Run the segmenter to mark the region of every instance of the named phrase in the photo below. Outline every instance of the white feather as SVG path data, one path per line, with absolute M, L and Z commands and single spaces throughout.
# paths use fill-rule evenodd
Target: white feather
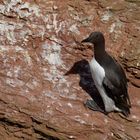
M 108 112 L 115 111 L 113 110 L 120 111 L 122 111 L 116 107 L 114 101 L 109 97 L 107 95 L 102 84 L 103 80 L 105 76 L 105 72 L 103 68 L 101 66 L 96 60 L 97 59 L 93 58 L 90 63 L 89 63 L 92 76 L 93 79 L 96 87 L 98 90 L 103 100 L 105 106 L 105 110 Z

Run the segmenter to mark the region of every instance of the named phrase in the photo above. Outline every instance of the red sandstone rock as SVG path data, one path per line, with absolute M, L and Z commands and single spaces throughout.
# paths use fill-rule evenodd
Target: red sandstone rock
M 67 0 L 58 1 L 50 0 L 44 1 L 38 0 L 34 1 L 20 0 L 13 0 L 9 1 L 3 0 L 0 3 L 0 61 L 1 66 L 0 71 L 0 139 L 4 140 L 33 139 L 56 140 L 66 140 L 70 139 L 83 140 L 95 140 L 134 139 L 140 139 L 139 133 L 140 125 L 140 90 L 139 85 L 140 71 L 139 30 L 139 5 L 137 1 L 132 2 L 121 0 L 115 2 L 111 0 L 107 1 L 99 0 L 79 0 L 75 1 Z M 115 113 L 111 113 L 107 116 L 98 112 L 94 112 L 85 107 L 84 104 L 91 94 L 94 98 L 97 91 L 92 80 L 88 66 L 88 61 L 93 56 L 90 46 L 83 45 L 79 42 L 94 30 L 99 30 L 104 33 L 106 40 L 107 51 L 118 60 L 120 60 L 127 71 L 129 82 L 129 93 L 132 104 L 131 114 L 126 120 L 122 115 Z

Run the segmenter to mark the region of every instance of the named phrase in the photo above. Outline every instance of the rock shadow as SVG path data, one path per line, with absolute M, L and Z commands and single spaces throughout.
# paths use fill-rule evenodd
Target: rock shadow
M 80 78 L 80 82 L 79 83 L 80 87 L 82 87 L 82 89 L 86 91 L 86 93 L 90 95 L 91 97 L 102 110 L 104 110 L 104 105 L 101 97 L 96 88 L 94 84 L 94 82 L 91 75 L 89 64 L 87 60 L 84 59 L 76 62 L 75 62 L 71 69 L 67 72 L 66 71 L 65 75 L 75 74 L 79 74 Z

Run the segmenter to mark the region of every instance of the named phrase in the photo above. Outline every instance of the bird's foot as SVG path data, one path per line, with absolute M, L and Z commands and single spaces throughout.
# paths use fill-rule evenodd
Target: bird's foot
M 98 111 L 105 114 L 106 116 L 108 113 L 104 111 L 104 110 L 100 108 L 94 100 L 90 100 L 88 99 L 85 104 L 85 106 L 94 111 Z

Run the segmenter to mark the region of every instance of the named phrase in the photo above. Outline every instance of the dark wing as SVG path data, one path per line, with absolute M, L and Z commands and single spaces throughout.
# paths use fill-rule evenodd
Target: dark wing
M 123 108 L 121 107 L 129 109 L 131 106 L 130 100 L 128 95 L 127 88 L 127 81 L 126 76 L 121 66 L 111 57 L 107 54 L 106 59 L 106 60 L 101 61 L 102 64 L 100 64 L 104 67 L 105 71 L 105 77 L 103 81 L 103 85 L 105 90 L 109 97 L 113 98 L 113 99 L 118 107 Z M 107 65 L 105 65 L 105 63 L 102 61 L 105 61 L 109 64 Z

